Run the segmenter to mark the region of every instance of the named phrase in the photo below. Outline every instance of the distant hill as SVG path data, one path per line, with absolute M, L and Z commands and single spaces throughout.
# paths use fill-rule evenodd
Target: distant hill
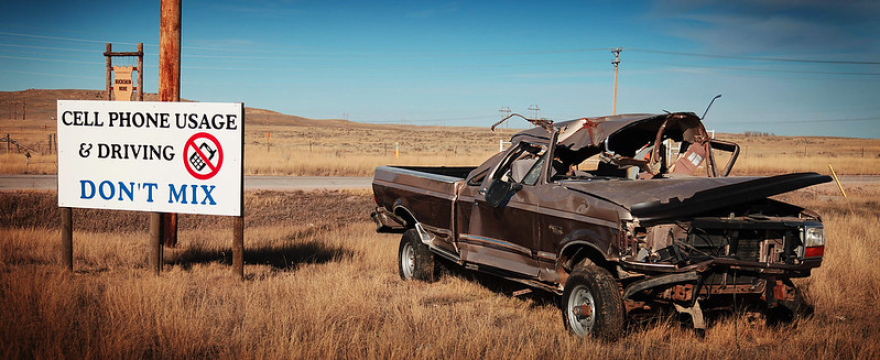
M 47 120 L 55 117 L 57 113 L 56 106 L 56 100 L 104 100 L 105 92 L 101 90 L 59 89 L 27 89 L 29 90 L 5 92 L 0 91 L 0 118 L 6 118 L 10 101 L 24 102 L 26 120 Z M 309 127 L 332 127 L 370 129 L 395 129 L 402 128 L 413 129 L 413 125 L 384 125 L 360 123 L 336 119 L 319 120 L 284 114 L 269 110 L 245 107 L 245 116 L 248 124 L 269 125 L 279 125 Z M 145 93 L 145 101 L 158 101 L 158 94 L 151 93 Z M 20 114 L 20 110 L 15 109 L 16 113 Z M 181 101 L 193 101 L 183 99 Z

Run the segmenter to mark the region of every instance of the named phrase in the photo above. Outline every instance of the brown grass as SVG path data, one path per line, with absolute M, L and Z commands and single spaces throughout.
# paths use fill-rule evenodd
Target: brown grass
M 876 225 L 880 219 L 880 186 L 848 187 L 850 198 L 842 199 L 834 186 L 824 185 L 784 196 L 785 200 L 814 208 L 824 215 L 829 239 L 825 262 L 810 278 L 798 282 L 816 308 L 816 315 L 793 326 L 768 327 L 743 315 L 712 316 L 707 338 L 702 341 L 670 319 L 631 327 L 625 339 L 611 344 L 567 336 L 552 297 L 541 294 L 516 298 L 509 294 L 520 287 L 489 278 L 452 271 L 435 284 L 403 282 L 397 277 L 396 258 L 399 235 L 376 234 L 366 217 L 372 202 L 365 192 L 247 192 L 246 197 L 246 282 L 237 281 L 231 274 L 231 223 L 228 218 L 188 216 L 181 219 L 181 243 L 178 249 L 166 249 L 164 272 L 156 278 L 146 270 L 148 247 L 145 213 L 75 209 L 75 273 L 61 272 L 59 262 L 60 236 L 53 192 L 0 192 L 0 358 L 502 358 L 506 359 L 659 358 L 742 359 L 787 357 L 865 359 L 880 357 L 879 329 L 880 269 L 874 263 Z

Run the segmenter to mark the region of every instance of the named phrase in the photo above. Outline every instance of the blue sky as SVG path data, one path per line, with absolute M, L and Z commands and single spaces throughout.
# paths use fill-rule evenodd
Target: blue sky
M 714 0 L 594 1 L 302 1 L 183 0 L 182 97 L 200 101 L 243 102 L 247 105 L 310 118 L 344 118 L 360 122 L 463 126 L 488 126 L 499 119 L 501 106 L 527 115 L 532 104 L 541 108 L 538 116 L 558 120 L 606 115 L 612 112 L 614 75 L 611 48 L 622 48 L 617 112 L 693 111 L 701 115 L 712 96 L 723 94 L 706 118 L 707 127 L 722 132 L 760 131 L 784 135 L 806 135 L 880 138 L 880 2 L 859 0 L 839 2 L 821 0 L 735 1 Z M 104 46 L 109 41 L 116 51 L 134 51 L 136 42 L 145 43 L 145 91 L 158 92 L 159 1 L 33 0 L 0 3 L 0 91 L 34 88 L 104 89 Z M 134 64 L 117 58 L 116 65 Z

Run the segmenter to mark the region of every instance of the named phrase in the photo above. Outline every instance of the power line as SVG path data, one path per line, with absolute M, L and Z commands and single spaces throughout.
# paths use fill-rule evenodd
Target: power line
M 261 51 L 250 46 L 247 51 L 251 53 L 260 52 L 272 54 L 290 54 L 294 56 L 218 55 L 210 54 L 186 54 L 185 57 L 269 60 L 284 60 L 317 58 L 330 56 L 335 57 L 343 56 L 348 57 L 379 58 L 393 57 L 398 58 L 404 57 L 413 58 L 505 56 L 565 54 L 617 50 L 609 47 L 593 48 L 553 49 L 535 51 L 515 52 L 496 51 L 480 52 L 433 52 L 403 53 L 387 51 L 375 52 L 354 52 L 346 51 L 318 52 L 305 50 L 281 51 Z M 625 48 L 629 51 L 670 55 L 755 61 L 783 62 L 794 63 L 861 65 L 880 65 L 880 61 L 857 61 L 814 59 L 804 59 L 769 57 L 756 57 L 686 52 L 639 48 Z M 119 42 L 97 40 L 7 32 L 0 32 L 1 35 L 73 42 L 98 43 L 104 44 L 109 42 L 124 45 L 136 45 L 135 43 Z M 241 48 L 184 46 L 184 50 L 196 50 L 226 52 L 241 52 Z M 553 63 L 536 63 L 512 66 L 549 65 L 573 64 L 578 62 L 555 62 Z M 0 46 L 10 46 L 43 49 L 47 47 L 26 45 L 0 44 Z M 844 75 L 876 75 L 876 73 L 840 73 Z M 93 50 L 63 49 L 68 51 L 89 52 Z M 145 43 L 144 45 L 157 47 L 159 45 Z M 485 67 L 504 66 L 502 65 L 486 65 Z M 821 74 L 823 72 L 803 72 Z M 790 70 L 782 72 L 798 72 Z
M 24 34 L 18 33 L 0 32 L 0 35 L 27 37 L 44 39 L 55 40 L 70 41 L 77 42 L 100 43 L 104 44 L 110 41 L 102 41 L 85 39 L 81 39 L 61 37 L 57 37 L 40 35 Z M 112 42 L 116 44 L 129 45 L 138 45 L 135 43 Z M 157 45 L 150 45 L 153 46 L 159 46 Z
M 368 52 L 310 52 L 298 50 L 292 52 L 288 51 L 269 51 L 266 53 L 278 53 L 282 54 L 289 53 L 300 55 L 345 56 L 376 57 L 382 58 L 389 57 L 463 57 L 486 56 L 510 56 L 560 54 L 605 51 L 612 48 L 575 48 L 573 49 L 552 49 L 522 52 L 500 51 L 474 52 L 430 52 L 402 53 L 390 51 Z M 93 43 L 111 43 L 125 45 L 137 45 L 132 43 L 61 37 L 7 32 L 0 32 L 1 35 L 35 38 L 53 40 Z M 185 46 L 185 49 L 191 49 L 217 51 L 227 51 L 238 52 L 243 50 L 241 48 Z M 247 52 L 259 52 L 261 51 L 253 49 L 254 45 L 248 45 Z M 144 46 L 148 46 L 159 47 L 155 44 L 144 43 Z M 277 49 L 277 45 L 262 45 L 267 46 Z M 232 57 L 243 57 L 241 56 L 229 56 Z
M 671 63 L 648 61 L 643 61 L 635 60 L 630 63 L 672 66 L 676 68 L 685 69 L 716 69 L 738 71 L 769 72 L 776 73 L 814 74 L 821 75 L 842 75 L 865 76 L 880 76 L 880 73 L 874 72 L 845 72 L 823 71 L 795 70 L 762 68 L 738 67 L 712 66 L 705 65 L 701 66 L 694 66 L 692 65 L 685 67 L 675 63 Z
M 13 56 L 0 55 L 0 58 L 5 58 L 21 60 L 43 61 L 56 62 L 69 63 L 80 64 L 99 65 L 103 65 L 103 64 L 95 62 L 73 61 L 69 60 L 49 59 L 45 59 L 25 57 Z
M 627 48 L 627 50 L 632 51 L 660 54 L 688 56 L 702 57 L 711 58 L 719 58 L 756 61 L 786 62 L 803 63 L 828 64 L 868 65 L 880 65 L 880 61 L 857 61 L 835 60 L 813 59 L 773 58 L 775 57 L 755 57 L 713 54 L 694 53 L 669 51 L 637 48 Z
M 62 51 L 79 52 L 90 53 L 94 53 L 94 50 L 79 49 L 61 48 L 54 47 L 34 46 L 26 45 L 12 44 L 0 43 L 0 46 L 11 47 L 27 48 L 34 49 L 53 50 Z
M 540 55 L 592 52 L 614 50 L 616 48 L 606 47 L 596 48 L 552 49 L 535 51 L 517 52 L 492 51 L 488 52 L 438 52 L 398 53 L 386 51 L 376 52 L 312 52 L 297 50 L 292 53 L 300 56 L 307 55 L 378 57 L 458 57 Z M 858 61 L 815 59 L 804 59 L 769 57 L 759 57 L 728 55 L 686 52 L 639 48 L 625 48 L 629 51 L 684 56 L 732 59 L 752 61 L 788 62 L 801 63 L 830 64 L 867 65 L 880 65 L 880 61 Z M 111 43 L 123 45 L 136 45 L 136 43 L 51 36 L 7 32 L 0 32 L 0 35 L 24 37 L 53 40 L 93 43 Z M 217 51 L 241 51 L 241 48 L 207 47 L 187 46 L 186 49 Z M 277 51 L 273 50 L 266 53 L 291 53 L 287 51 Z M 251 52 L 260 52 L 251 46 L 247 50 Z M 145 43 L 144 46 L 151 46 L 158 47 L 158 45 Z

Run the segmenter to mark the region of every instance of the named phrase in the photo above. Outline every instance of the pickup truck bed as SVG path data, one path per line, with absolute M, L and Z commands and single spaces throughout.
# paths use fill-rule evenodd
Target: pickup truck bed
M 373 184 L 374 195 L 377 203 L 388 203 L 392 205 L 374 213 L 373 218 L 387 230 L 402 229 L 414 226 L 415 217 L 413 213 L 420 213 L 419 222 L 430 227 L 442 229 L 450 229 L 453 223 L 451 216 L 458 187 L 464 182 L 465 178 L 476 167 L 439 167 L 417 166 L 383 166 L 376 169 Z

